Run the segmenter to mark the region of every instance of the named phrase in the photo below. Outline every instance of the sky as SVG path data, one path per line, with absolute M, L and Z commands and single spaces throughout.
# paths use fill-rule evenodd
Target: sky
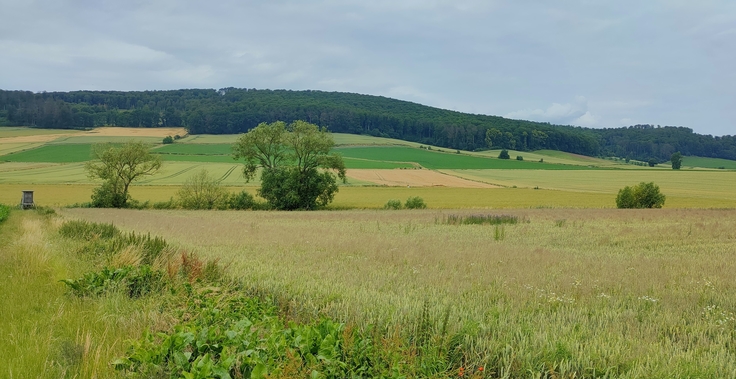
M 0 89 L 42 91 L 103 90 L 159 90 L 189 88 L 244 88 L 340 91 L 384 96 L 457 111 L 598 128 L 646 124 L 690 127 L 700 134 L 735 135 L 736 127 L 736 0 L 629 0 L 607 1 L 581 0 L 310 0 L 295 1 L 85 0 L 0 0 Z

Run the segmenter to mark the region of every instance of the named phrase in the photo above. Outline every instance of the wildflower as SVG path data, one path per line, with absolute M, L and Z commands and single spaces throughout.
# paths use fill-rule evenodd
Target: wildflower
M 458 375 L 459 377 L 463 377 L 464 375 L 464 369 L 465 371 L 464 367 L 460 367 L 459 370 Z
M 478 371 L 482 372 L 484 369 L 482 366 L 478 368 Z

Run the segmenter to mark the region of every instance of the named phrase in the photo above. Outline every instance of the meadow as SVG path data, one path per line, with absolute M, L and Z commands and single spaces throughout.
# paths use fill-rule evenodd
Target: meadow
M 736 289 L 732 274 L 736 268 L 736 213 L 732 210 L 507 210 L 500 214 L 521 220 L 515 225 L 455 225 L 446 223 L 449 218 L 480 213 L 466 210 L 306 212 L 238 212 L 151 211 L 64 209 L 63 216 L 101 222 L 113 222 L 124 230 L 144 231 L 159 235 L 189 251 L 227 263 L 228 273 L 288 302 L 290 312 L 300 320 L 329 317 L 357 328 L 370 324 L 390 334 L 407 338 L 428 325 L 433 336 L 445 328 L 462 336 L 458 347 L 466 358 L 464 366 L 486 368 L 478 377 L 560 377 L 661 378 L 730 377 L 736 376 L 736 354 L 731 345 L 736 335 Z

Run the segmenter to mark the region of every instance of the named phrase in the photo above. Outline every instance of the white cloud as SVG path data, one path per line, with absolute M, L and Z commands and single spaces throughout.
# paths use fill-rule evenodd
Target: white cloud
M 507 118 L 520 119 L 543 122 L 548 122 L 556 124 L 583 126 L 594 126 L 598 123 L 598 119 L 588 110 L 588 103 L 586 98 L 582 96 L 578 96 L 571 102 L 562 104 L 560 103 L 554 103 L 545 109 L 538 108 L 536 109 L 526 109 L 512 112 L 503 116 Z

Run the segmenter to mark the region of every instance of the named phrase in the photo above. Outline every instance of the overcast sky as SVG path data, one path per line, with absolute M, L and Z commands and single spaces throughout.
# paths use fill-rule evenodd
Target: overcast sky
M 718 135 L 736 134 L 736 0 L 629 0 L 607 1 L 581 0 L 532 1 L 522 0 L 360 0 L 268 1 L 228 0 L 210 1 L 0 0 L 0 88 L 39 91 L 103 90 L 147 90 L 237 87 L 279 89 L 341 91 L 385 96 L 453 110 L 592 127 L 614 127 L 642 123 L 691 127 L 698 133 Z

